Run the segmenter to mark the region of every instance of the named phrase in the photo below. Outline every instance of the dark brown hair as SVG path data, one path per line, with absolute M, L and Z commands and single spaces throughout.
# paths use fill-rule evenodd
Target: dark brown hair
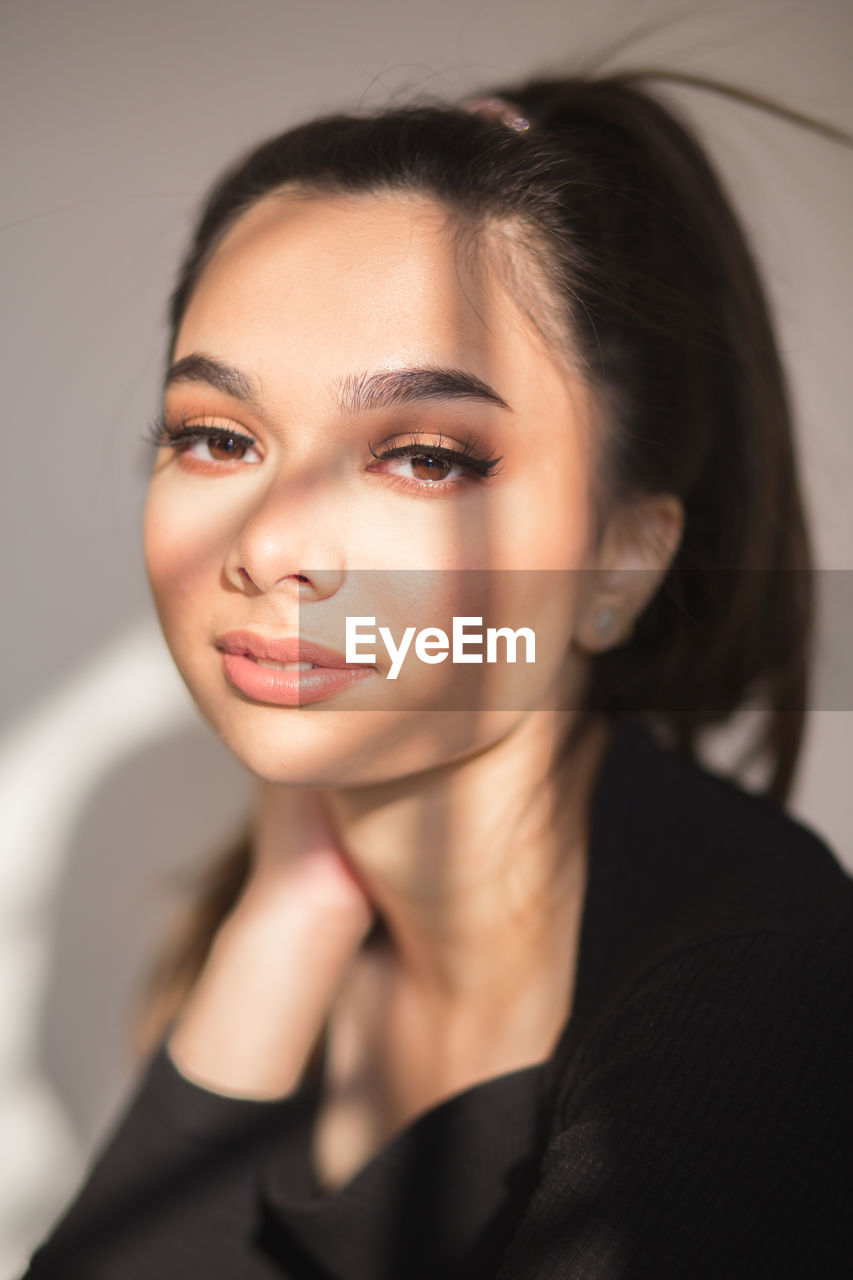
M 437 198 L 474 232 L 497 221 L 517 227 L 546 278 L 557 321 L 602 411 L 606 442 L 597 479 L 599 508 L 610 509 L 641 494 L 675 493 L 686 510 L 683 538 L 661 588 L 638 620 L 630 641 L 595 658 L 579 725 L 592 713 L 643 716 L 677 750 L 695 758 L 700 734 L 756 698 L 766 710 L 765 723 L 742 764 L 760 756 L 769 763 L 767 795 L 782 805 L 788 795 L 801 743 L 807 695 L 812 617 L 811 554 L 798 476 L 787 391 L 765 294 L 745 235 L 716 174 L 691 130 L 645 86 L 649 78 L 683 80 L 761 105 L 832 135 L 834 131 L 736 89 L 676 74 L 650 72 L 533 80 L 488 91 L 514 103 L 531 128 L 520 133 L 486 114 L 448 105 L 407 106 L 364 115 L 333 115 L 305 123 L 265 142 L 229 169 L 209 194 L 171 299 L 169 355 L 200 274 L 227 230 L 255 202 L 288 183 L 324 194 L 414 190 Z M 172 1012 L 200 969 L 217 927 L 238 895 L 250 865 L 248 835 L 209 869 L 190 916 L 161 961 L 149 992 L 150 1006 Z

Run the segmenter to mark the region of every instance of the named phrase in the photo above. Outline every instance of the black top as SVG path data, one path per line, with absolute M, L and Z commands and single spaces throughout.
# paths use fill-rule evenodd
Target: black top
M 497 1280 L 760 1280 L 772 1276 L 846 1280 L 853 1267 L 853 884 L 820 837 L 770 804 L 656 746 L 648 731 L 626 723 L 612 738 L 592 793 L 590 864 L 573 1009 L 548 1061 L 475 1084 L 419 1115 L 338 1191 L 324 1194 L 311 1177 L 310 1137 L 322 1074 L 306 1075 L 296 1093 L 277 1102 L 225 1098 L 182 1077 L 161 1044 L 73 1204 L 33 1260 L 25 1280 L 406 1280 L 491 1277 Z

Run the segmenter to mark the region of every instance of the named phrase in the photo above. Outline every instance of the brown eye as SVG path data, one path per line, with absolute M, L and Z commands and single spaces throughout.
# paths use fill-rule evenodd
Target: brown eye
M 208 464 L 208 469 L 215 470 L 217 466 L 231 462 L 257 464 L 263 460 L 260 456 L 250 456 L 256 449 L 256 441 L 251 437 L 222 427 L 208 426 L 201 424 L 174 429 L 163 423 L 159 423 L 152 440 L 157 446 L 169 448 L 198 464 Z
M 216 461 L 228 461 L 235 460 L 242 461 L 249 447 L 249 443 L 238 437 L 231 437 L 223 440 L 208 439 L 205 443 L 211 457 Z
M 410 459 L 413 473 L 417 479 L 428 481 L 444 480 L 452 468 L 450 463 L 443 459 L 431 454 L 425 453 L 420 455 L 412 455 Z
M 423 443 L 414 443 L 378 451 L 370 444 L 370 451 L 385 472 L 414 491 L 444 493 L 486 479 L 502 459 L 480 456 L 469 442 L 460 449 L 451 449 L 441 445 L 425 447 Z

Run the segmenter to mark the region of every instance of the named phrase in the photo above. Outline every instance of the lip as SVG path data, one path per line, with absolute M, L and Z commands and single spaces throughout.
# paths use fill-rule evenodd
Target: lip
M 340 669 L 362 669 L 371 664 L 346 662 L 344 655 L 312 641 L 297 637 L 267 638 L 248 631 L 233 631 L 216 638 L 216 647 L 225 653 L 248 657 L 255 660 L 262 659 L 284 663 L 304 661 L 311 662 L 317 667 Z
M 325 700 L 376 672 L 373 664 L 347 662 L 339 652 L 300 637 L 273 638 L 260 636 L 252 632 L 236 631 L 218 637 L 214 644 L 221 651 L 224 675 L 233 688 L 253 701 L 280 706 L 300 706 Z M 305 661 L 316 664 L 313 669 L 284 671 L 260 665 L 259 659 L 285 663 Z

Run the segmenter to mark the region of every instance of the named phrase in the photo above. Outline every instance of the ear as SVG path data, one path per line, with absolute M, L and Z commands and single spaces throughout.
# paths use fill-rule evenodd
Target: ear
M 629 639 L 636 620 L 656 593 L 675 555 L 683 533 L 684 509 L 679 499 L 671 494 L 657 494 L 644 497 L 621 507 L 609 518 L 593 562 L 588 584 L 581 595 L 573 639 L 576 646 L 588 653 L 597 653 L 615 647 Z

